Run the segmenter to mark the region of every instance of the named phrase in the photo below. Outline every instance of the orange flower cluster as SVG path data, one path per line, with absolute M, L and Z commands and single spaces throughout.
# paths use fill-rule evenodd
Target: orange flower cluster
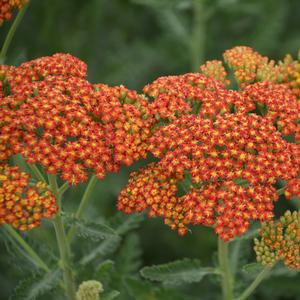
M 183 114 L 192 113 L 199 114 L 204 117 L 211 117 L 233 110 L 243 112 L 254 110 L 255 106 L 251 99 L 247 99 L 237 91 L 227 90 L 223 84 L 202 74 L 194 73 L 189 73 L 184 75 L 160 77 L 152 83 L 144 87 L 144 92 L 154 100 L 150 105 L 151 112 L 158 120 L 163 119 L 173 119 Z
M 282 84 L 276 84 L 264 81 L 266 82 L 259 82 L 248 86 L 244 89 L 243 93 L 255 103 L 257 107 L 258 113 L 262 115 L 269 120 L 271 124 L 274 124 L 277 130 L 281 132 L 283 136 L 293 135 L 296 141 L 300 141 L 300 103 L 295 96 L 287 86 Z
M 11 19 L 12 15 L 12 10 L 16 8 L 20 10 L 28 1 L 29 0 L 0 0 L 0 27 L 4 21 L 9 20 Z
M 52 193 L 47 189 L 45 184 L 39 181 L 36 185 L 32 185 L 29 181 L 29 175 L 24 172 L 20 172 L 17 167 L 12 167 L 5 164 L 0 164 L 0 224 L 9 224 L 22 231 L 30 230 L 40 225 L 42 218 L 52 218 L 56 213 L 58 208 L 56 202 L 56 200 Z
M 161 160 L 145 168 L 139 173 L 133 173 L 127 186 L 120 194 L 118 201 L 118 208 L 128 213 L 139 211 L 148 208 L 150 216 L 163 216 L 166 223 L 183 235 L 186 231 L 186 225 L 191 224 L 214 226 L 216 234 L 226 241 L 247 231 L 251 220 L 265 221 L 273 217 L 273 202 L 278 199 L 274 185 L 277 177 L 288 181 L 297 177 L 300 169 L 299 163 L 294 156 L 294 144 L 289 143 L 282 139 L 280 134 L 268 120 L 254 114 L 247 114 L 241 113 L 218 115 L 212 120 L 194 115 L 187 115 L 179 117 L 169 124 L 159 128 L 150 140 L 149 150 Z M 189 190 L 182 197 L 177 196 L 178 185 L 183 179 L 187 180 L 190 175 Z
M 300 270 L 300 211 L 291 213 L 289 210 L 277 221 L 270 221 L 264 224 L 260 232 L 261 239 L 255 239 L 255 245 L 254 249 L 257 256 L 257 261 L 262 263 L 264 265 L 271 266 L 281 259 L 287 267 L 291 269 L 296 269 Z
M 286 198 L 289 199 L 293 196 L 297 196 L 299 200 L 300 198 L 300 178 L 297 178 L 290 180 L 287 185 L 284 193 Z
M 86 180 L 88 171 L 92 170 L 98 178 L 103 178 L 107 171 L 117 171 L 121 164 L 130 165 L 133 161 L 146 156 L 146 146 L 145 142 L 150 132 L 149 128 L 154 119 L 149 114 L 148 104 L 142 96 L 121 86 L 112 88 L 104 85 L 93 85 L 86 80 L 86 65 L 78 59 L 68 54 L 57 54 L 50 57 L 44 57 L 25 63 L 18 67 L 5 70 L 5 83 L 9 86 L 8 93 L 1 98 L 0 109 L 0 137 L 1 147 L 7 151 L 2 154 L 4 159 L 16 153 L 20 153 L 26 158 L 28 163 L 38 163 L 49 173 L 60 173 L 63 179 L 72 184 L 77 184 Z

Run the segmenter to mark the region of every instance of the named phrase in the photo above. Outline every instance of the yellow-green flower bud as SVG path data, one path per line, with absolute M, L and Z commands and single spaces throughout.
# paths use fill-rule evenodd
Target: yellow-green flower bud
M 85 281 L 81 283 L 76 294 L 77 298 L 77 300 L 100 300 L 100 293 L 103 292 L 103 288 L 102 284 L 98 281 L 94 280 L 88 280 L 90 281 Z

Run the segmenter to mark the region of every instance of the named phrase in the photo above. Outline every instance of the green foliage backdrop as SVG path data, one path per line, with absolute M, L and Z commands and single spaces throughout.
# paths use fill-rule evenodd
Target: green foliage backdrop
M 196 0 L 55 0 L 32 0 L 29 8 L 8 53 L 8 64 L 18 64 L 26 60 L 59 52 L 67 52 L 79 57 L 89 65 L 89 80 L 113 85 L 124 84 L 129 88 L 141 90 L 145 84 L 162 75 L 178 74 L 195 70 L 200 63 L 207 59 L 220 58 L 223 51 L 236 45 L 248 45 L 268 56 L 278 59 L 288 52 L 295 55 L 300 47 L 300 0 L 200 0 L 195 4 Z M 148 299 L 147 287 L 132 279 L 123 279 L 122 274 L 135 272 L 142 265 L 160 264 L 185 257 L 199 258 L 204 265 L 211 263 L 211 255 L 215 250 L 216 238 L 209 228 L 193 228 L 192 233 L 182 238 L 162 224 L 161 220 L 149 220 L 143 223 L 137 234 L 129 235 L 119 246 L 114 239 L 109 240 L 105 247 L 116 247 L 116 259 L 114 267 L 119 275 L 113 277 L 112 287 L 117 287 L 119 281 L 125 280 L 127 287 L 127 294 L 117 299 Z M 92 222 L 98 222 L 105 218 L 109 218 L 116 214 L 115 202 L 119 191 L 126 183 L 130 170 L 135 169 L 146 162 L 139 162 L 129 170 L 124 168 L 118 176 L 112 174 L 98 184 L 93 193 L 91 205 L 84 216 Z M 1 239 L 0 248 L 0 300 L 7 300 L 18 280 L 30 276 L 28 267 L 24 262 L 21 251 L 13 247 L 9 239 Z M 284 278 L 279 275 L 266 282 L 257 299 L 296 299 L 299 294 L 300 277 Z M 57 254 L 56 249 L 51 249 L 51 242 L 55 236 L 47 236 L 46 243 L 43 229 L 31 231 L 29 237 L 49 260 Z M 190 284 L 189 292 L 197 299 L 200 290 L 204 299 L 216 299 L 208 284 L 210 279 L 205 278 L 201 284 Z M 80 185 L 66 195 L 65 204 L 69 211 L 74 210 L 85 186 Z M 151 299 L 179 299 L 162 289 L 153 290 Z M 99 273 L 112 267 L 108 259 L 99 265 Z M 10 24 L 5 22 L 0 31 L 0 39 L 2 42 Z M 90 253 L 91 247 L 87 242 L 85 247 L 81 247 L 86 254 Z M 126 257 L 128 264 L 117 264 L 122 257 Z M 123 255 L 127 251 L 131 252 L 131 256 Z M 103 246 L 99 251 L 106 251 Z M 82 238 L 81 245 L 86 242 Z

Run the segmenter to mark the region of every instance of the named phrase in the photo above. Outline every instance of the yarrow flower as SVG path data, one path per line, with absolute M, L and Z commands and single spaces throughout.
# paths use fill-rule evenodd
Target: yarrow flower
M 292 213 L 288 210 L 278 221 L 269 221 L 263 224 L 260 231 L 261 239 L 255 239 L 255 245 L 254 249 L 257 256 L 257 261 L 265 265 L 270 266 L 274 265 L 277 261 L 282 260 L 287 267 L 291 269 L 296 269 L 300 270 L 300 211 L 295 211 Z
M 287 86 L 280 84 L 276 84 L 267 81 L 263 82 L 259 82 L 248 86 L 244 89 L 243 94 L 252 99 L 256 106 L 259 114 L 263 115 L 263 117 L 269 120 L 283 136 L 293 135 L 296 141 L 300 141 L 300 103 L 295 96 Z
M 41 182 L 35 184 L 31 184 L 29 176 L 27 173 L 19 171 L 18 167 L 12 167 L 2 163 L 0 166 L 0 225 L 5 224 L 9 224 L 19 230 L 24 231 L 32 229 L 40 225 L 42 218 L 50 218 L 54 216 L 58 209 L 54 195 L 46 187 L 45 183 Z
M 223 55 L 225 61 L 233 71 L 239 85 L 242 88 L 256 81 L 257 73 L 259 66 L 263 65 L 265 66 L 268 62 L 268 58 L 261 55 L 257 52 L 255 52 L 252 48 L 244 46 L 238 46 L 231 49 L 225 51 Z
M 223 55 L 225 61 L 229 67 L 229 68 L 233 70 L 233 74 L 240 88 L 243 89 L 250 84 L 257 82 L 267 81 L 286 85 L 292 92 L 299 101 L 300 97 L 300 65 L 299 58 L 294 60 L 290 54 L 286 55 L 283 60 L 277 62 L 268 58 L 253 50 L 252 48 L 244 46 L 238 46 L 225 51 Z M 202 73 L 212 78 L 219 80 L 224 83 L 228 82 L 227 74 L 223 65 L 222 61 L 209 61 L 199 67 Z
M 237 91 L 227 90 L 224 85 L 216 80 L 209 78 L 202 74 L 194 73 L 189 73 L 184 75 L 160 77 L 152 83 L 145 86 L 144 89 L 145 94 L 153 99 L 150 108 L 156 119 L 161 120 L 167 119 L 171 120 L 176 118 L 181 115 L 192 113 L 199 114 L 205 117 L 211 117 L 233 110 L 245 112 L 255 109 L 255 106 L 250 99 L 245 100 L 245 98 L 239 93 Z
M 103 288 L 102 284 L 98 281 L 94 280 L 88 280 L 90 281 L 85 281 L 81 283 L 76 294 L 76 300 L 100 300 L 100 298 L 99 294 L 103 292 Z
M 19 9 L 19 10 L 23 8 L 24 6 L 28 1 L 29 0 L 0 0 L 0 27 L 4 21 L 9 20 L 11 19 L 13 11 L 15 8 Z
M 225 241 L 246 232 L 252 220 L 266 221 L 273 217 L 274 202 L 278 199 L 274 185 L 277 178 L 289 180 L 297 177 L 299 172 L 299 162 L 294 158 L 293 145 L 283 140 L 272 124 L 258 115 L 241 113 L 233 114 L 226 113 L 215 117 L 214 121 L 200 116 L 192 115 L 182 116 L 174 120 L 170 124 L 160 127 L 150 140 L 149 150 L 161 161 L 149 165 L 138 173 L 133 173 L 128 184 L 120 194 L 118 201 L 118 208 L 128 213 L 149 209 L 149 216 L 161 216 L 165 218 L 165 223 L 178 230 L 179 234 L 186 234 L 186 225 L 191 224 L 213 226 L 217 234 Z M 190 183 L 189 190 L 181 197 L 177 196 L 179 182 L 190 176 Z
M 2 92 L 3 96 L 0 103 L 0 140 L 4 159 L 16 153 L 21 153 L 26 159 L 28 163 L 38 163 L 49 173 L 60 173 L 63 179 L 72 184 L 77 184 L 86 180 L 88 171 L 92 170 L 98 178 L 102 179 L 108 171 L 117 171 L 121 164 L 130 165 L 133 161 L 146 156 L 146 146 L 145 142 L 150 132 L 149 128 L 152 123 L 153 118 L 149 113 L 148 104 L 144 97 L 123 87 L 110 87 L 100 84 L 93 85 L 86 80 L 86 65 L 78 59 L 68 54 L 56 54 L 51 57 L 40 58 L 23 64 L 15 68 L 9 68 L 3 67 L 4 79 L 2 85 Z

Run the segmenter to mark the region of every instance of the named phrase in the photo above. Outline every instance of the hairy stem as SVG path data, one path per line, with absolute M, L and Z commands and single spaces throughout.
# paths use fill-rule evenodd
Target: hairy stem
M 18 13 L 12 24 L 8 33 L 6 36 L 5 40 L 0 53 L 0 64 L 3 64 L 5 61 L 8 49 L 10 45 L 14 35 L 25 13 L 28 6 L 28 2 Z
M 52 191 L 57 198 L 59 205 L 59 211 L 54 220 L 54 224 L 57 241 L 58 246 L 60 255 L 61 263 L 61 267 L 63 271 L 63 275 L 64 279 L 66 295 L 68 300 L 76 300 L 76 292 L 74 279 L 72 270 L 70 264 L 70 260 L 71 254 L 70 249 L 66 235 L 64 226 L 61 214 L 61 197 L 59 194 L 59 189 L 57 184 L 56 175 L 48 175 L 50 187 L 51 187 Z
M 230 268 L 229 259 L 228 243 L 226 243 L 220 239 L 218 239 L 218 253 L 219 267 L 222 273 L 222 289 L 223 299 L 226 300 L 233 300 L 233 280 Z
M 255 279 L 250 285 L 237 299 L 238 300 L 244 300 L 248 298 L 255 290 L 258 286 L 270 273 L 272 269 L 272 267 L 265 267 L 258 275 Z
M 75 215 L 75 219 L 79 219 L 82 215 L 87 206 L 89 199 L 90 201 L 90 196 L 97 182 L 97 179 L 93 174 L 86 188 L 84 193 L 77 211 L 76 211 Z M 72 225 L 68 233 L 68 239 L 69 243 L 71 243 L 75 235 L 76 231 L 76 225 Z
M 22 237 L 20 234 L 9 225 L 7 224 L 5 224 L 3 225 L 5 229 L 9 234 L 9 235 L 13 237 L 17 242 L 26 252 L 31 258 L 36 265 L 38 267 L 46 272 L 49 272 L 50 270 L 46 264 L 39 256 L 31 247 Z

